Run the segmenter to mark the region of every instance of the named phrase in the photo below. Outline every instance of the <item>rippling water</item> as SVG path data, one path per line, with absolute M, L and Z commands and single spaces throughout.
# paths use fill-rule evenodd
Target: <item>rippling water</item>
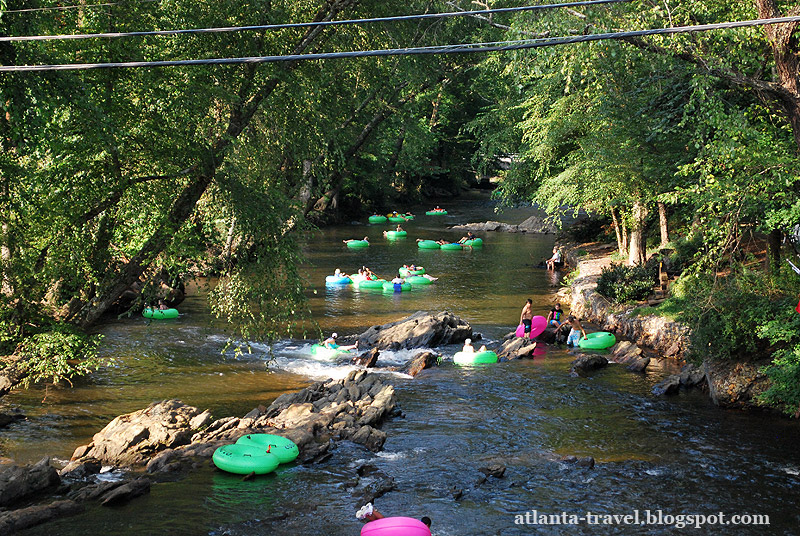
M 699 392 L 668 398 L 654 398 L 649 390 L 663 372 L 636 375 L 615 364 L 584 379 L 568 376 L 570 355 L 553 347 L 538 359 L 462 369 L 447 362 L 412 379 L 385 370 L 410 358 L 411 352 L 382 352 L 378 367 L 392 379 L 404 417 L 384 423 L 388 438 L 383 452 L 375 454 L 349 443 L 339 443 L 329 460 L 316 465 L 281 467 L 276 473 L 248 482 L 206 467 L 178 482 L 157 484 L 149 495 L 115 510 L 92 507 L 84 514 L 25 532 L 29 534 L 81 534 L 356 535 L 362 525 L 353 517 L 362 485 L 355 469 L 368 463 L 396 481 L 396 488 L 375 502 L 385 515 L 431 516 L 435 535 L 580 534 L 669 534 L 685 532 L 671 526 L 544 526 L 515 524 L 515 516 L 533 510 L 546 514 L 619 514 L 660 510 L 665 514 L 767 514 L 770 527 L 704 527 L 711 534 L 796 534 L 800 519 L 795 507 L 799 489 L 800 455 L 796 448 L 800 436 L 796 422 L 717 409 Z M 176 397 L 199 407 L 210 407 L 217 416 L 238 415 L 319 378 L 345 376 L 350 367 L 309 358 L 310 341 L 285 340 L 270 348 L 256 342 L 251 355 L 220 354 L 226 336 L 208 320 L 202 298 L 196 294 L 180 307 L 186 315 L 175 321 L 148 323 L 136 317 L 104 326 L 105 350 L 115 363 L 72 389 L 36 390 L 7 397 L 2 404 L 19 406 L 30 418 L 0 432 L 0 455 L 28 462 L 47 454 L 65 458 L 117 414 L 140 409 L 155 400 Z M 347 334 L 421 310 L 450 310 L 465 318 L 493 345 L 516 325 L 524 298 L 531 296 L 539 313 L 546 314 L 556 288 L 548 273 L 532 267 L 550 252 L 553 237 L 485 233 L 485 249 L 468 252 L 417 251 L 413 238 L 460 237 L 444 226 L 466 221 L 501 219 L 517 223 L 528 215 L 522 210 L 495 217 L 483 197 L 460 201 L 445 220 L 421 217 L 409 229 L 409 241 L 389 244 L 379 236 L 388 226 L 347 225 L 314 234 L 306 247 L 311 306 L 322 329 Z M 419 263 L 441 279 L 427 288 L 397 295 L 326 289 L 323 282 L 336 266 L 348 272 L 365 263 L 382 276 L 409 262 Z M 480 468 L 495 461 L 507 465 L 506 476 L 479 484 Z M 564 455 L 593 456 L 598 464 L 592 470 L 557 461 Z M 367 251 L 348 251 L 340 241 L 368 235 L 373 245 Z M 276 358 L 269 370 L 265 364 L 270 349 Z M 452 356 L 455 346 L 442 350 Z

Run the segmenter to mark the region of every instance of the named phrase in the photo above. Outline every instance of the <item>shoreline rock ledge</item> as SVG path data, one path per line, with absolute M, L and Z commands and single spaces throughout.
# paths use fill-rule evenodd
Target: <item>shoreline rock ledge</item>
M 213 420 L 210 413 L 174 400 L 164 400 L 132 413 L 118 416 L 93 437 L 92 443 L 77 448 L 70 463 L 57 473 L 47 458 L 32 466 L 7 466 L 0 468 L 0 498 L 7 498 L 0 505 L 0 534 L 9 534 L 58 518 L 76 514 L 83 510 L 85 502 L 108 506 L 119 504 L 150 491 L 151 484 L 160 480 L 174 480 L 176 474 L 212 464 L 210 457 L 219 446 L 235 442 L 239 437 L 253 433 L 276 434 L 295 441 L 301 451 L 297 463 L 309 463 L 329 457 L 329 449 L 336 441 L 349 440 L 375 452 L 383 448 L 387 435 L 377 427 L 387 418 L 399 414 L 394 387 L 382 381 L 379 375 L 356 369 L 344 379 L 319 381 L 297 392 L 282 394 L 269 407 L 259 406 L 242 417 L 229 417 Z M 123 479 L 116 481 L 100 481 L 94 477 L 104 464 L 130 469 Z M 20 491 L 18 483 L 23 480 L 28 484 Z

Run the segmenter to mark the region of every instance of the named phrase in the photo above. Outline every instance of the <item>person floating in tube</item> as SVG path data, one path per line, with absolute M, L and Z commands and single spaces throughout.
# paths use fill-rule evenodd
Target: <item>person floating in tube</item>
M 385 516 L 373 507 L 372 503 L 367 503 L 358 510 L 356 514 L 357 519 L 368 522 L 386 518 Z M 419 520 L 430 529 L 432 522 L 431 518 L 427 516 L 424 516 Z
M 356 349 L 358 345 L 358 340 L 354 345 L 339 346 L 336 341 L 338 334 L 334 332 L 331 336 L 323 341 L 322 345 L 329 349 L 336 349 L 344 351 L 347 351 Z

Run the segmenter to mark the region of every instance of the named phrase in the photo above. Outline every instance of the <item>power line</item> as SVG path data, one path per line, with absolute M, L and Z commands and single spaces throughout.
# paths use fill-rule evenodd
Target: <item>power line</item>
M 8 36 L 0 37 L 0 42 L 25 41 L 70 40 L 97 38 L 113 38 L 143 36 L 164 36 L 184 34 L 218 33 L 263 30 L 274 30 L 295 28 L 346 25 L 372 23 L 469 16 L 480 14 L 509 13 L 568 7 L 576 7 L 625 2 L 632 0 L 585 0 L 575 2 L 490 9 L 484 10 L 421 14 L 373 18 L 295 23 L 207 28 L 167 30 L 100 33 L 88 34 L 54 35 L 20 36 Z
M 128 1 L 95 4 L 81 5 L 59 6 L 33 8 L 10 10 L 0 10 L 0 15 L 10 14 L 36 12 L 51 11 L 61 11 L 75 9 L 89 8 L 104 7 L 134 3 L 155 2 L 159 0 L 126 0 Z
M 675 34 L 795 22 L 800 22 L 800 16 L 740 21 L 692 26 L 677 27 L 554 38 L 500 42 L 509 44 L 496 44 L 479 43 L 407 48 L 341 52 L 253 57 L 127 62 L 45 65 L 0 66 L 0 72 L 72 70 L 85 70 L 107 68 L 128 68 L 234 64 L 261 63 L 386 56 L 462 53 L 490 52 L 520 50 L 585 42 L 646 36 Z

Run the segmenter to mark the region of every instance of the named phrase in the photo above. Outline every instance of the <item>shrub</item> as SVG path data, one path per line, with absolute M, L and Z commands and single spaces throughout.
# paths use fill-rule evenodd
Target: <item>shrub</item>
M 67 325 L 54 325 L 52 330 L 35 334 L 25 339 L 18 347 L 16 353 L 21 358 L 20 367 L 27 375 L 23 384 L 26 388 L 35 382 L 49 381 L 55 383 L 64 380 L 70 383 L 70 378 L 92 372 L 101 366 L 101 362 L 97 355 L 98 336 L 93 337 L 86 335 Z
M 642 300 L 652 293 L 652 289 L 655 283 L 655 273 L 652 267 L 643 265 L 627 266 L 620 264 L 613 264 L 609 267 L 603 269 L 597 285 L 598 292 L 613 302 L 623 304 Z

